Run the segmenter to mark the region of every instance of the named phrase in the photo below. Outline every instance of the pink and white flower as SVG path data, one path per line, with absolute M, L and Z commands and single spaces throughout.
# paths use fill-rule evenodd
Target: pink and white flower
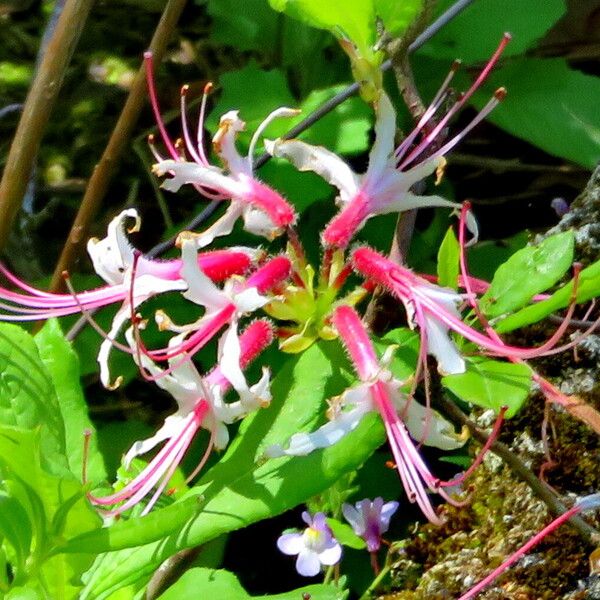
M 187 85 L 181 89 L 181 115 L 184 144 L 180 146 L 171 140 L 162 121 L 152 73 L 152 54 L 146 53 L 147 78 L 151 102 L 160 133 L 170 158 L 164 158 L 153 148 L 157 162 L 152 169 L 158 176 L 171 175 L 162 184 L 163 188 L 174 193 L 183 185 L 190 184 L 209 198 L 216 200 L 232 199 L 225 214 L 206 230 L 194 236 L 198 248 L 205 247 L 217 237 L 229 234 L 240 217 L 244 220 L 244 228 L 249 232 L 272 239 L 295 221 L 296 217 L 293 207 L 277 192 L 256 178 L 253 171 L 253 157 L 255 148 L 265 128 L 276 118 L 298 115 L 298 110 L 283 107 L 275 110 L 259 125 L 252 138 L 247 156 L 240 156 L 235 144 L 238 133 L 245 129 L 245 123 L 239 119 L 238 111 L 230 111 L 221 117 L 219 128 L 212 141 L 214 150 L 224 164 L 223 168 L 211 165 L 205 153 L 203 135 L 207 93 L 211 86 L 205 87 L 197 129 L 196 140 L 192 139 L 186 116 L 186 103 Z M 191 160 L 186 160 L 186 151 Z
M 188 286 L 184 273 L 191 268 L 185 265 L 182 259 L 160 260 L 146 258 L 133 248 L 128 239 L 124 229 L 127 219 L 135 222 L 129 233 L 139 230 L 141 220 L 135 208 L 123 211 L 109 223 L 107 236 L 103 239 L 90 238 L 87 248 L 97 274 L 107 282 L 106 286 L 81 293 L 57 294 L 44 292 L 27 285 L 0 265 L 0 271 L 12 283 L 22 290 L 17 292 L 0 287 L 0 308 L 5 311 L 0 317 L 3 321 L 30 321 L 87 312 L 113 304 L 121 303 L 99 352 L 98 359 L 101 371 L 101 380 L 106 387 L 115 388 L 119 382 L 111 383 L 108 365 L 108 360 L 116 338 L 125 324 L 140 305 L 153 296 L 172 291 L 186 292 Z M 235 249 L 200 253 L 188 257 L 210 282 L 222 280 L 247 271 L 258 252 L 248 248 L 233 248 Z
M 280 551 L 287 555 L 297 555 L 296 569 L 299 574 L 308 577 L 317 575 L 321 569 L 321 565 L 330 566 L 337 564 L 340 560 L 342 555 L 342 547 L 333 535 L 331 528 L 327 524 L 325 514 L 321 512 L 316 513 L 313 518 L 306 510 L 302 514 L 302 518 L 308 526 L 302 533 L 284 533 L 277 539 L 277 545 Z
M 426 491 L 426 487 L 439 494 L 449 502 L 454 502 L 439 486 L 439 480 L 432 475 L 416 448 L 411 436 L 425 444 L 448 450 L 462 446 L 465 440 L 455 433 L 452 426 L 435 411 L 424 407 L 401 391 L 402 383 L 393 377 L 387 368 L 393 350 L 388 350 L 385 357 L 379 361 L 365 328 L 356 312 L 350 306 L 340 306 L 334 310 L 332 322 L 349 354 L 360 381 L 358 385 L 349 389 L 338 399 L 333 400 L 329 413 L 331 420 L 313 433 L 297 433 L 292 436 L 286 449 L 279 445 L 271 446 L 265 454 L 270 457 L 285 455 L 305 455 L 317 449 L 331 446 L 357 427 L 364 415 L 371 411 L 378 411 L 384 423 L 389 443 L 409 501 L 418 503 L 426 517 L 433 523 L 441 523 L 432 506 Z
M 270 301 L 267 292 L 290 276 L 291 262 L 283 256 L 272 258 L 245 279 L 230 278 L 221 290 L 205 275 L 195 259 L 197 252 L 194 241 L 188 236 L 183 236 L 181 241 L 182 257 L 182 274 L 188 286 L 182 295 L 195 304 L 204 307 L 205 312 L 197 321 L 184 325 L 175 325 L 163 311 L 157 311 L 156 319 L 160 329 L 173 331 L 181 334 L 167 348 L 152 350 L 140 348 L 141 352 L 153 360 L 164 361 L 180 356 L 182 361 L 192 356 L 225 328 L 227 329 L 220 341 L 223 353 L 229 356 L 239 356 L 240 351 L 237 330 L 239 322 L 242 317 L 252 313 Z M 231 362 L 223 366 L 226 375 L 232 382 L 241 380 L 242 375 L 238 368 L 235 373 Z M 163 373 L 170 373 L 170 368 Z
M 245 378 L 241 387 L 238 381 L 230 381 L 221 368 L 232 360 L 238 362 L 234 368 L 244 369 L 273 339 L 272 329 L 268 321 L 258 320 L 249 325 L 240 337 L 240 355 L 233 358 L 220 351 L 219 366 L 202 378 L 191 360 L 181 361 L 169 360 L 170 368 L 167 374 L 145 355 L 134 352 L 133 356 L 140 367 L 154 375 L 157 385 L 172 395 L 178 404 L 178 410 L 166 419 L 164 425 L 150 438 L 136 442 L 125 455 L 124 464 L 127 469 L 134 458 L 147 453 L 163 442 L 167 442 L 140 474 L 119 491 L 102 497 L 90 495 L 90 500 L 96 505 L 107 508 L 105 512 L 106 516 L 117 516 L 140 502 L 154 490 L 152 497 L 144 508 L 143 514 L 149 512 L 165 488 L 199 429 L 207 429 L 212 434 L 203 458 L 188 479 L 194 478 L 206 461 L 212 449 L 225 449 L 229 440 L 229 433 L 226 426 L 244 417 L 259 408 L 268 406 L 271 400 L 269 370 L 264 367 L 262 376 L 256 384 L 248 387 Z M 225 402 L 225 395 L 232 386 L 240 393 L 239 400 L 232 402 Z M 125 333 L 129 344 L 135 349 L 136 342 L 131 328 Z M 173 336 L 171 344 L 179 344 L 178 336 Z
M 376 104 L 375 141 L 370 153 L 368 170 L 359 176 L 336 154 L 320 146 L 314 146 L 298 140 L 279 140 L 265 142 L 266 150 L 273 156 L 288 158 L 299 170 L 315 172 L 339 190 L 337 201 L 341 209 L 324 230 L 322 238 L 325 245 L 344 248 L 369 218 L 375 215 L 399 212 L 422 207 L 446 207 L 457 208 L 461 205 L 437 196 L 422 196 L 414 194 L 410 190 L 414 184 L 437 171 L 441 172 L 445 164 L 444 156 L 501 101 L 505 94 L 503 89 L 497 91 L 494 96 L 476 117 L 457 135 L 436 149 L 434 145 L 452 117 L 462 108 L 486 78 L 510 38 L 506 35 L 493 56 L 472 85 L 435 125 L 432 120 L 448 98 L 450 81 L 456 70 L 455 66 L 414 129 L 399 146 L 395 146 L 396 115 L 388 96 L 382 92 Z M 477 237 L 477 225 L 473 217 L 469 216 L 469 228 Z

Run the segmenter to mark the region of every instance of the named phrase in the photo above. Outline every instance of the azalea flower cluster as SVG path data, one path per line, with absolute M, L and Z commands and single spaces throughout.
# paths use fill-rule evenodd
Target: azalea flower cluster
M 0 270 L 13 289 L 0 286 L 0 320 L 29 321 L 82 313 L 104 338 L 98 356 L 102 384 L 115 389 L 122 379 L 111 375 L 110 360 L 113 348 L 131 355 L 142 376 L 172 395 L 179 408 L 152 437 L 136 442 L 125 456 L 124 466 L 162 445 L 146 467 L 124 487 L 106 495 L 90 494 L 90 500 L 108 516 L 118 516 L 141 502 L 146 513 L 155 505 L 199 430 L 209 431 L 209 441 L 203 459 L 187 480 L 196 476 L 213 449 L 223 450 L 229 442 L 228 426 L 271 404 L 270 372 L 266 366 L 256 382 L 249 382 L 244 371 L 277 336 L 284 351 L 299 352 L 318 339 L 339 339 L 347 351 L 356 373 L 357 383 L 330 400 L 326 423 L 314 432 L 298 432 L 266 450 L 266 457 L 301 456 L 332 445 L 354 430 L 366 413 L 377 412 L 383 421 L 396 466 L 409 501 L 417 503 L 430 522 L 442 523 L 430 496 L 434 492 L 450 503 L 458 503 L 445 489 L 461 481 L 440 482 L 426 464 L 417 446 L 423 444 L 446 450 L 458 449 L 467 440 L 438 412 L 416 400 L 415 389 L 422 380 L 428 392 L 427 354 L 434 357 L 442 374 L 464 373 L 466 363 L 453 334 L 472 343 L 476 351 L 518 362 L 565 348 L 556 346 L 565 327 L 539 348 L 518 348 L 505 344 L 486 323 L 465 323 L 462 309 L 477 306 L 476 296 L 486 285 L 462 272 L 463 293 L 441 287 L 368 247 L 347 248 L 370 217 L 430 206 L 460 209 L 460 205 L 436 196 L 420 196 L 411 191 L 413 185 L 434 173 L 442 174 L 447 153 L 504 98 L 502 88 L 459 134 L 445 140 L 447 125 L 483 83 L 508 41 L 507 36 L 469 89 L 446 108 L 453 97 L 449 86 L 455 67 L 412 132 L 399 145 L 395 145 L 396 115 L 390 99 L 382 90 L 375 104 L 375 138 L 365 174 L 357 174 L 332 151 L 297 140 L 262 140 L 268 153 L 288 160 L 301 171 L 312 170 L 338 189 L 339 211 L 322 232 L 323 260 L 315 285 L 316 270 L 309 265 L 294 226 L 297 218 L 294 207 L 278 192 L 259 180 L 253 169 L 253 155 L 267 126 L 275 119 L 293 116 L 298 112 L 285 106 L 270 113 L 254 132 L 246 156 L 237 151 L 237 136 L 246 126 L 235 110 L 222 115 L 211 148 L 219 164 L 213 164 L 204 138 L 208 85 L 204 91 L 197 125 L 193 131 L 187 119 L 187 86 L 181 89 L 181 139 L 173 141 L 162 118 L 153 76 L 152 55 L 146 54 L 149 92 L 161 139 L 149 141 L 156 160 L 153 170 L 162 180 L 162 187 L 172 193 L 189 184 L 204 196 L 225 204 L 225 213 L 203 232 L 182 231 L 177 238 L 178 258 L 163 260 L 149 259 L 131 245 L 128 235 L 140 229 L 141 220 L 135 208 L 124 210 L 110 222 L 106 238 L 88 242 L 88 252 L 97 274 L 106 282 L 102 287 L 77 293 L 65 274 L 69 294 L 52 294 L 33 288 L 0 265 Z M 409 327 L 418 329 L 421 339 L 418 367 L 410 381 L 401 381 L 391 373 L 392 348 L 379 358 L 369 335 L 367 325 L 354 307 L 377 285 L 387 289 L 405 306 Z M 305 519 L 311 533 L 303 535 L 304 555 L 297 537 L 279 543 L 284 552 L 299 554 L 299 570 L 314 571 L 316 563 L 329 564 L 339 555 L 320 515 Z M 271 240 L 286 233 L 289 241 L 286 254 L 271 256 L 260 247 L 205 250 L 216 238 L 229 235 L 238 219 L 249 233 Z M 144 302 L 166 294 L 179 294 L 199 316 L 190 322 L 178 323 L 163 309 L 147 315 Z M 361 519 L 370 552 L 378 547 L 364 507 L 345 511 L 356 524 Z M 109 330 L 104 333 L 89 313 L 110 304 L 119 306 Z M 149 348 L 144 334 L 151 320 L 169 337 L 163 347 Z M 214 348 L 214 366 L 202 374 L 194 360 L 199 350 Z M 461 216 L 461 247 L 467 227 L 476 238 L 476 220 L 466 207 Z M 364 284 L 345 292 L 352 271 L 364 279 Z

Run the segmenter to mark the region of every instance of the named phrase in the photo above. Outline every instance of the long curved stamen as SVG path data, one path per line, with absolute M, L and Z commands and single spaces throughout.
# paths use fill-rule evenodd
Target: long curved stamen
M 209 164 L 204 147 L 204 126 L 206 109 L 208 96 L 213 88 L 213 82 L 208 82 L 204 87 L 199 116 L 197 130 L 197 149 L 203 164 Z
M 504 49 L 512 37 L 505 33 L 498 47 L 473 84 L 450 109 L 431 132 L 415 147 L 403 161 L 399 168 L 403 168 L 412 161 L 424 151 L 446 126 L 448 122 L 466 103 L 487 77 L 492 69 L 498 61 Z
M 202 160 L 192 142 L 188 126 L 186 112 L 187 109 L 186 104 L 186 99 L 189 89 L 189 85 L 186 84 L 182 86 L 180 93 L 180 106 L 182 129 L 187 150 L 194 160 L 194 161 L 203 166 L 207 166 L 207 162 Z
M 151 51 L 147 51 L 143 54 L 146 73 L 146 77 L 150 100 L 151 105 L 157 125 L 164 143 L 168 150 L 171 157 L 175 160 L 179 160 L 180 156 L 170 138 L 167 132 L 161 113 L 158 101 L 154 80 L 153 55 Z
M 405 153 L 425 126 L 440 108 L 445 100 L 449 92 L 448 87 L 455 74 L 461 65 L 461 61 L 455 60 L 449 72 L 432 101 L 419 120 L 413 130 L 400 144 L 396 149 L 394 155 L 399 162 Z
M 497 107 L 499 103 L 503 101 L 507 93 L 505 88 L 500 88 L 495 91 L 494 95 L 481 110 L 463 130 L 431 155 L 428 159 L 432 160 L 447 153 L 453 148 L 476 126 L 482 121 Z
M 249 147 L 247 158 L 249 168 L 252 173 L 253 167 L 254 155 L 256 146 L 260 137 L 268 126 L 277 118 L 286 117 L 290 117 L 298 115 L 301 111 L 297 109 L 293 109 L 286 107 L 281 107 L 271 112 L 263 121 L 262 121 L 253 134 Z
M 549 534 L 556 530 L 564 523 L 569 520 L 574 516 L 585 511 L 597 509 L 600 504 L 600 494 L 592 494 L 592 495 L 584 497 L 577 501 L 571 508 L 555 519 L 548 525 L 534 536 L 487 576 L 459 598 L 458 600 L 469 600 L 475 597 L 499 576 L 523 556 L 539 543 Z
M 447 481 L 440 481 L 439 486 L 442 487 L 450 487 L 462 484 L 478 467 L 482 463 L 485 456 L 497 438 L 504 421 L 505 415 L 508 409 L 506 406 L 502 406 L 496 418 L 492 431 L 473 462 L 467 470 L 459 476 Z
M 78 301 L 77 293 L 74 289 L 67 271 L 63 271 L 63 279 L 68 290 L 72 295 L 74 300 L 78 307 L 78 309 L 91 327 L 104 339 L 110 342 L 113 347 L 129 354 L 133 354 L 133 351 L 127 346 L 111 338 L 108 334 L 93 318 L 85 307 Z

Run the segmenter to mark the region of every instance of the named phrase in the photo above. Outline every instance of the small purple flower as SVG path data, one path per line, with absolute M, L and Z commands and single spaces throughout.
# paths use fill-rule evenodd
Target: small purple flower
M 299 574 L 305 576 L 314 576 L 318 574 L 322 565 L 331 566 L 338 563 L 342 554 L 342 549 L 326 522 L 325 514 L 321 512 L 316 513 L 313 518 L 306 510 L 302 514 L 302 518 L 308 526 L 302 533 L 284 533 L 277 539 L 277 545 L 280 551 L 288 555 L 298 555 L 296 562 L 296 569 Z
M 368 552 L 376 552 L 380 547 L 382 534 L 388 530 L 391 517 L 398 510 L 399 503 L 395 501 L 385 503 L 381 497 L 377 497 L 372 501 L 369 499 L 365 499 L 355 504 L 355 506 L 345 503 L 343 504 L 342 511 L 346 519 L 352 527 L 355 533 L 366 541 Z

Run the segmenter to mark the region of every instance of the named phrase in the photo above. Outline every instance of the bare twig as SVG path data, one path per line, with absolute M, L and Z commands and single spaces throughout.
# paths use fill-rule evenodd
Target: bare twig
M 508 446 L 498 441 L 491 443 L 490 449 L 508 465 L 512 472 L 525 482 L 536 496 L 545 503 L 550 513 L 555 516 L 560 516 L 568 510 L 561 500 L 543 483 L 539 479 Z M 443 397 L 439 400 L 442 409 L 453 422 L 467 426 L 471 434 L 478 442 L 485 444 L 489 437 L 481 430 L 449 399 Z M 600 532 L 578 516 L 572 516 L 569 522 L 587 542 L 600 543 Z
M 59 92 L 68 65 L 92 6 L 94 0 L 67 0 L 60 16 L 27 96 L 15 135 L 11 145 L 0 185 L 0 250 L 4 247 L 15 217 L 22 202 L 28 183 L 32 169 L 48 119 Z
M 61 288 L 63 284 L 62 273 L 66 270 L 70 270 L 87 236 L 89 226 L 98 212 L 102 200 L 116 171 L 118 162 L 128 143 L 142 108 L 146 100 L 145 87 L 145 72 L 142 65 L 138 72 L 106 148 L 99 162 L 95 167 L 68 237 L 54 272 L 50 289 L 55 291 Z M 168 0 L 149 47 L 158 62 L 162 58 L 187 0 Z

